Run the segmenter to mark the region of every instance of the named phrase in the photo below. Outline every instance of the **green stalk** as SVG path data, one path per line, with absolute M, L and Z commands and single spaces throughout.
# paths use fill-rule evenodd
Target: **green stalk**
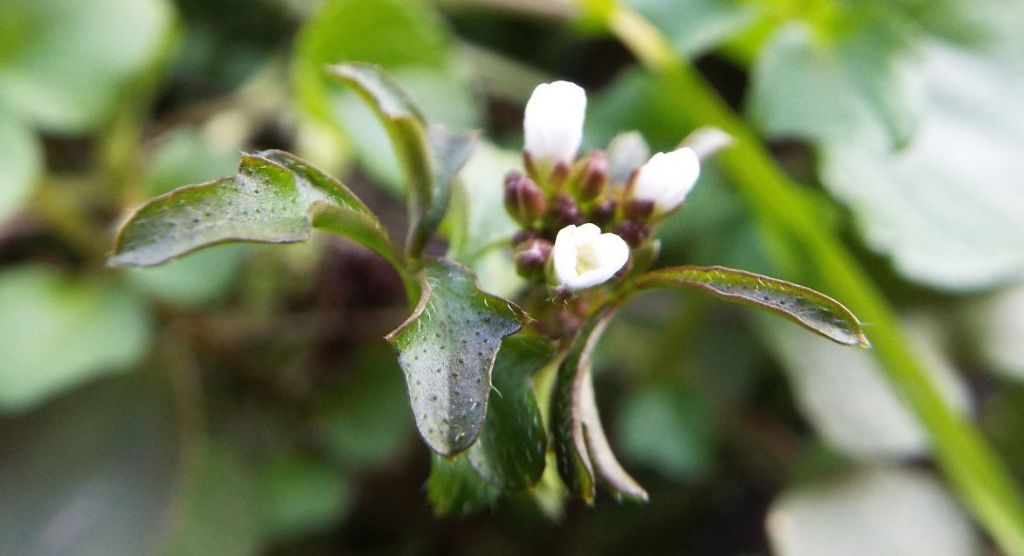
M 939 465 L 977 519 L 1007 554 L 1024 556 L 1024 506 L 1017 486 L 995 452 L 970 421 L 949 409 L 911 349 L 893 309 L 846 246 L 804 196 L 799 187 L 779 167 L 757 135 L 747 125 L 742 118 L 727 105 L 687 60 L 678 55 L 659 31 L 636 12 L 611 0 L 581 0 L 582 5 L 601 20 L 646 68 L 664 79 L 664 91 L 676 97 L 675 105 L 694 122 L 718 126 L 736 139 L 735 145 L 718 155 L 725 169 L 766 229 L 800 247 L 811 261 L 824 288 L 848 305 L 865 322 L 871 323 L 869 336 L 876 355 L 892 385 L 913 409 L 930 436 Z

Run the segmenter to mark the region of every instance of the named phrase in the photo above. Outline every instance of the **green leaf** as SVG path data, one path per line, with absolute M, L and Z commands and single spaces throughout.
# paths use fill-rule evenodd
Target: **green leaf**
M 6 0 L 0 4 L 0 103 L 34 124 L 55 132 L 78 133 L 97 127 L 115 109 L 119 94 L 132 76 L 143 69 L 164 48 L 173 27 L 174 13 L 169 3 L 162 0 L 101 0 L 86 2 L 69 2 L 65 0 Z
M 249 248 L 242 244 L 203 251 L 155 268 L 136 268 L 126 269 L 125 275 L 130 282 L 147 293 L 173 304 L 196 306 L 213 303 L 228 294 L 237 283 Z M 237 168 L 239 147 L 212 142 L 194 128 L 177 128 L 158 139 L 153 150 L 145 181 L 147 193 L 154 196 L 167 193 L 185 183 L 199 182 L 210 176 L 230 174 Z
M 809 330 L 840 344 L 865 347 L 870 345 L 857 318 L 843 305 L 827 296 L 808 288 L 784 281 L 752 273 L 715 266 L 708 267 L 683 266 L 658 270 L 639 277 L 636 282 L 638 287 L 647 289 L 685 287 L 698 288 L 724 300 L 768 310 L 795 322 Z
M 553 354 L 551 343 L 541 337 L 516 335 L 505 339 L 499 352 L 493 370 L 493 387 L 496 393 L 490 399 L 486 417 L 478 440 L 467 452 L 468 459 L 474 470 L 488 482 L 507 489 L 522 490 L 536 483 L 544 472 L 547 441 L 541 416 L 530 377 L 536 371 L 551 361 Z
M 595 347 L 614 314 L 614 310 L 606 310 L 588 321 L 579 331 L 568 354 L 559 367 L 551 401 L 551 432 L 559 473 L 569 490 L 590 505 L 596 496 L 596 483 L 599 479 L 616 498 L 647 501 L 648 494 L 620 465 L 611 450 L 601 424 L 594 396 L 592 374 L 592 356 Z
M 377 252 L 401 271 L 401 260 L 379 222 L 372 212 L 341 183 L 290 154 L 279 151 L 266 151 L 243 156 L 238 173 L 234 178 L 223 178 L 203 184 L 183 187 L 152 200 L 139 209 L 121 228 L 110 264 L 118 265 L 147 266 L 159 264 L 201 248 L 226 242 L 245 241 L 272 243 L 289 243 L 307 240 L 313 227 L 344 235 Z
M 428 129 L 424 117 L 409 95 L 390 77 L 377 66 L 359 63 L 333 66 L 327 70 L 329 75 L 342 81 L 354 88 L 372 108 L 386 128 L 401 165 L 409 194 L 410 230 L 406 249 L 412 259 L 418 257 L 429 238 L 439 225 L 447 209 L 451 193 L 451 185 L 457 173 L 468 160 L 475 142 L 474 135 L 467 133 L 449 133 L 438 127 Z
M 830 192 L 850 209 L 869 248 L 890 256 L 900 274 L 921 284 L 951 290 L 975 290 L 1018 281 L 1024 274 L 1024 189 L 1020 186 L 1024 160 L 1020 154 L 1024 139 L 1024 109 L 1018 99 L 1024 98 L 1024 73 L 1007 68 L 1006 63 L 931 43 L 924 53 L 929 102 L 919 132 L 908 146 L 896 154 L 865 146 L 835 143 L 822 148 L 821 180 Z
M 149 316 L 139 299 L 123 288 L 90 279 L 71 280 L 46 267 L 19 267 L 0 272 L 0 354 L 0 412 L 22 411 L 53 395 L 105 374 L 127 370 L 144 356 L 151 340 Z
M 507 246 L 519 226 L 508 214 L 504 207 L 503 179 L 508 172 L 521 166 L 522 158 L 519 153 L 498 148 L 484 140 L 476 148 L 455 184 L 446 227 L 449 239 L 448 257 L 467 265 L 476 273 L 485 290 L 501 295 L 512 295 L 521 289 L 523 282 L 517 275 Z
M 622 3 L 629 5 L 659 28 L 669 38 L 680 53 L 693 57 L 712 49 L 753 23 L 756 14 L 751 4 L 736 0 L 626 0 Z
M 97 382 L 25 415 L 0 420 L 0 442 L 3 446 L 3 456 L 0 460 L 0 487 L 5 502 L 0 505 L 0 537 L 6 554 L 70 554 L 93 556 L 120 554 L 152 554 L 175 515 L 179 489 L 185 474 L 185 461 L 192 448 L 168 385 L 135 376 Z M 18 339 L 5 336 L 1 346 Z M 80 332 L 88 333 L 88 326 L 82 326 Z
M 293 62 L 295 85 L 303 109 L 347 138 L 363 167 L 379 184 L 394 193 L 401 193 L 408 180 L 403 183 L 402 160 L 396 158 L 388 143 L 388 134 L 365 105 L 350 91 L 331 86 L 333 80 L 323 71 L 324 65 L 351 62 L 368 62 L 380 66 L 417 99 L 426 121 L 443 124 L 450 129 L 470 129 L 479 127 L 482 99 L 470 86 L 467 72 L 461 70 L 445 21 L 429 5 L 417 0 L 334 0 L 325 3 L 304 26 L 297 43 Z
M 440 18 L 422 3 L 411 0 L 334 0 L 323 5 L 302 29 L 296 45 L 296 57 L 293 64 L 296 89 L 305 110 L 328 122 L 332 121 L 330 102 L 329 83 L 323 73 L 323 65 L 349 61 L 371 62 L 390 69 L 416 67 L 442 70 L 446 67 L 449 41 Z
M 916 128 L 923 104 L 922 83 L 918 58 L 901 31 L 887 19 L 876 17 L 869 19 L 855 11 L 843 16 L 835 36 L 824 36 L 801 24 L 792 24 L 779 30 L 762 51 L 754 67 L 750 109 L 754 119 L 764 129 L 777 136 L 794 136 L 821 141 L 831 141 L 890 148 L 906 145 Z
M 476 474 L 465 456 L 461 455 L 449 460 L 437 454 L 432 454 L 430 474 L 427 487 L 428 497 L 436 515 L 445 516 L 465 517 L 485 509 L 493 508 L 500 494 L 499 489 L 483 480 Z
M 165 194 L 184 184 L 202 182 L 212 176 L 229 175 L 237 169 L 239 152 L 243 146 L 240 142 L 234 141 L 215 140 L 198 128 L 188 127 L 179 127 L 161 135 L 154 140 L 145 175 L 145 191 L 150 195 L 155 196 Z
M 933 35 L 969 48 L 992 54 L 1007 55 L 1006 62 L 1019 64 L 1021 51 L 1019 31 L 1024 23 L 1024 5 L 1014 0 L 975 0 L 968 2 L 957 0 L 934 0 L 927 2 L 916 0 L 897 0 L 891 4 L 906 15 L 909 21 Z
M 467 163 L 476 145 L 476 134 L 467 132 L 449 133 L 439 126 L 432 126 L 428 133 L 432 163 L 434 170 L 429 201 L 417 209 L 410 224 L 413 230 L 408 249 L 411 255 L 418 256 L 447 213 L 452 195 L 453 184 L 457 175 Z
M 11 118 L 0 115 L 0 143 L 4 150 L 4 159 L 3 166 L 0 170 L 0 223 L 16 213 L 30 197 L 34 186 L 43 169 L 43 153 L 38 141 L 31 131 Z
M 518 307 L 503 299 L 480 291 L 471 272 L 458 264 L 443 260 L 428 261 L 421 276 L 421 299 L 413 314 L 386 338 L 399 352 L 399 362 L 405 374 L 415 418 L 421 435 L 433 451 L 445 455 L 451 455 L 468 449 L 478 437 L 483 423 L 491 387 L 491 371 L 503 338 L 518 331 L 526 317 Z
M 408 184 L 402 163 L 392 145 L 388 131 L 379 118 L 358 94 L 346 88 L 335 87 L 334 113 L 336 121 L 348 131 L 346 136 L 361 166 L 374 180 L 373 184 L 381 187 L 396 196 L 402 196 Z M 429 69 L 415 68 L 390 69 L 388 73 L 416 102 L 426 121 L 436 125 L 443 125 L 452 130 L 481 128 L 479 100 L 465 83 L 448 74 Z
M 256 153 L 286 168 L 295 175 L 301 198 L 312 193 L 313 203 L 310 209 L 313 217 L 312 226 L 347 237 L 367 247 L 380 255 L 389 262 L 403 275 L 403 260 L 374 213 L 353 193 L 340 181 L 288 152 L 273 150 Z M 326 193 L 329 206 L 324 206 L 316 192 Z

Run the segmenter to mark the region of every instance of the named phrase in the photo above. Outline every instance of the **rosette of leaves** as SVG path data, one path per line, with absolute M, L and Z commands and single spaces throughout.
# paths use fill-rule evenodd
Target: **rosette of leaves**
M 417 429 L 435 455 L 428 493 L 439 513 L 463 514 L 492 503 L 502 491 L 528 491 L 540 482 L 551 450 L 568 491 L 591 503 L 599 482 L 618 498 L 645 500 L 648 494 L 618 463 L 603 432 L 594 399 L 590 361 L 593 348 L 617 308 L 634 293 L 657 288 L 693 287 L 724 299 L 771 310 L 837 342 L 849 345 L 867 345 L 857 319 L 840 304 L 817 292 L 778 280 L 722 268 L 680 267 L 630 275 L 615 285 L 621 295 L 607 296 L 571 337 L 550 338 L 526 327 L 532 320 L 515 302 L 482 291 L 471 269 L 451 260 L 424 256 L 424 248 L 446 215 L 459 172 L 474 152 L 475 133 L 451 132 L 429 124 L 408 94 L 375 65 L 352 63 L 327 67 L 326 74 L 356 91 L 385 125 L 406 181 L 409 233 L 402 245 L 394 240 L 372 211 L 340 181 L 290 153 L 274 150 L 244 154 L 236 175 L 181 187 L 151 200 L 135 211 L 119 231 L 110 264 L 147 267 L 162 264 L 200 249 L 228 242 L 294 243 L 308 240 L 315 229 L 341 235 L 370 249 L 392 265 L 404 284 L 413 313 L 385 338 L 394 347 L 405 378 Z M 551 399 L 550 423 L 545 423 L 537 399 Z M 541 369 L 556 373 L 555 380 L 533 380 Z M 468 187 L 500 187 L 482 182 Z

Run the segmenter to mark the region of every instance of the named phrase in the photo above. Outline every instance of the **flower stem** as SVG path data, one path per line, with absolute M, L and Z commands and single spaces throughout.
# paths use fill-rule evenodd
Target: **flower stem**
M 736 138 L 735 145 L 720 154 L 722 165 L 767 231 L 798 246 L 823 286 L 853 309 L 864 322 L 872 323 L 869 335 L 876 355 L 893 387 L 913 409 L 931 437 L 939 465 L 977 519 L 1007 554 L 1024 555 L 1024 503 L 1008 470 L 975 426 L 949 408 L 908 344 L 896 314 L 872 280 L 830 226 L 770 155 L 765 145 L 741 117 L 730 108 L 687 60 L 678 55 L 660 32 L 636 12 L 611 0 L 580 0 L 650 71 L 662 78 L 665 94 L 675 96 L 675 105 L 696 124 L 717 126 Z

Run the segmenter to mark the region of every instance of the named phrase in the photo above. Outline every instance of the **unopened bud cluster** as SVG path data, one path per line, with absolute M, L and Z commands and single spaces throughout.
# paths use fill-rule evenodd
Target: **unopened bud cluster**
M 607 281 L 627 265 L 632 251 L 635 260 L 640 252 L 648 259 L 655 250 L 651 243 L 652 229 L 665 216 L 680 207 L 697 179 L 700 165 L 697 155 L 690 147 L 656 155 L 617 183 L 611 176 L 610 163 L 604 151 L 595 150 L 578 159 L 587 99 L 583 89 L 571 83 L 560 81 L 537 86 L 527 105 L 524 120 L 525 143 L 524 152 L 525 174 L 511 171 L 505 179 L 505 204 L 509 213 L 524 229 L 513 239 L 516 268 L 521 276 L 537 283 L 547 282 L 571 290 L 581 290 Z

